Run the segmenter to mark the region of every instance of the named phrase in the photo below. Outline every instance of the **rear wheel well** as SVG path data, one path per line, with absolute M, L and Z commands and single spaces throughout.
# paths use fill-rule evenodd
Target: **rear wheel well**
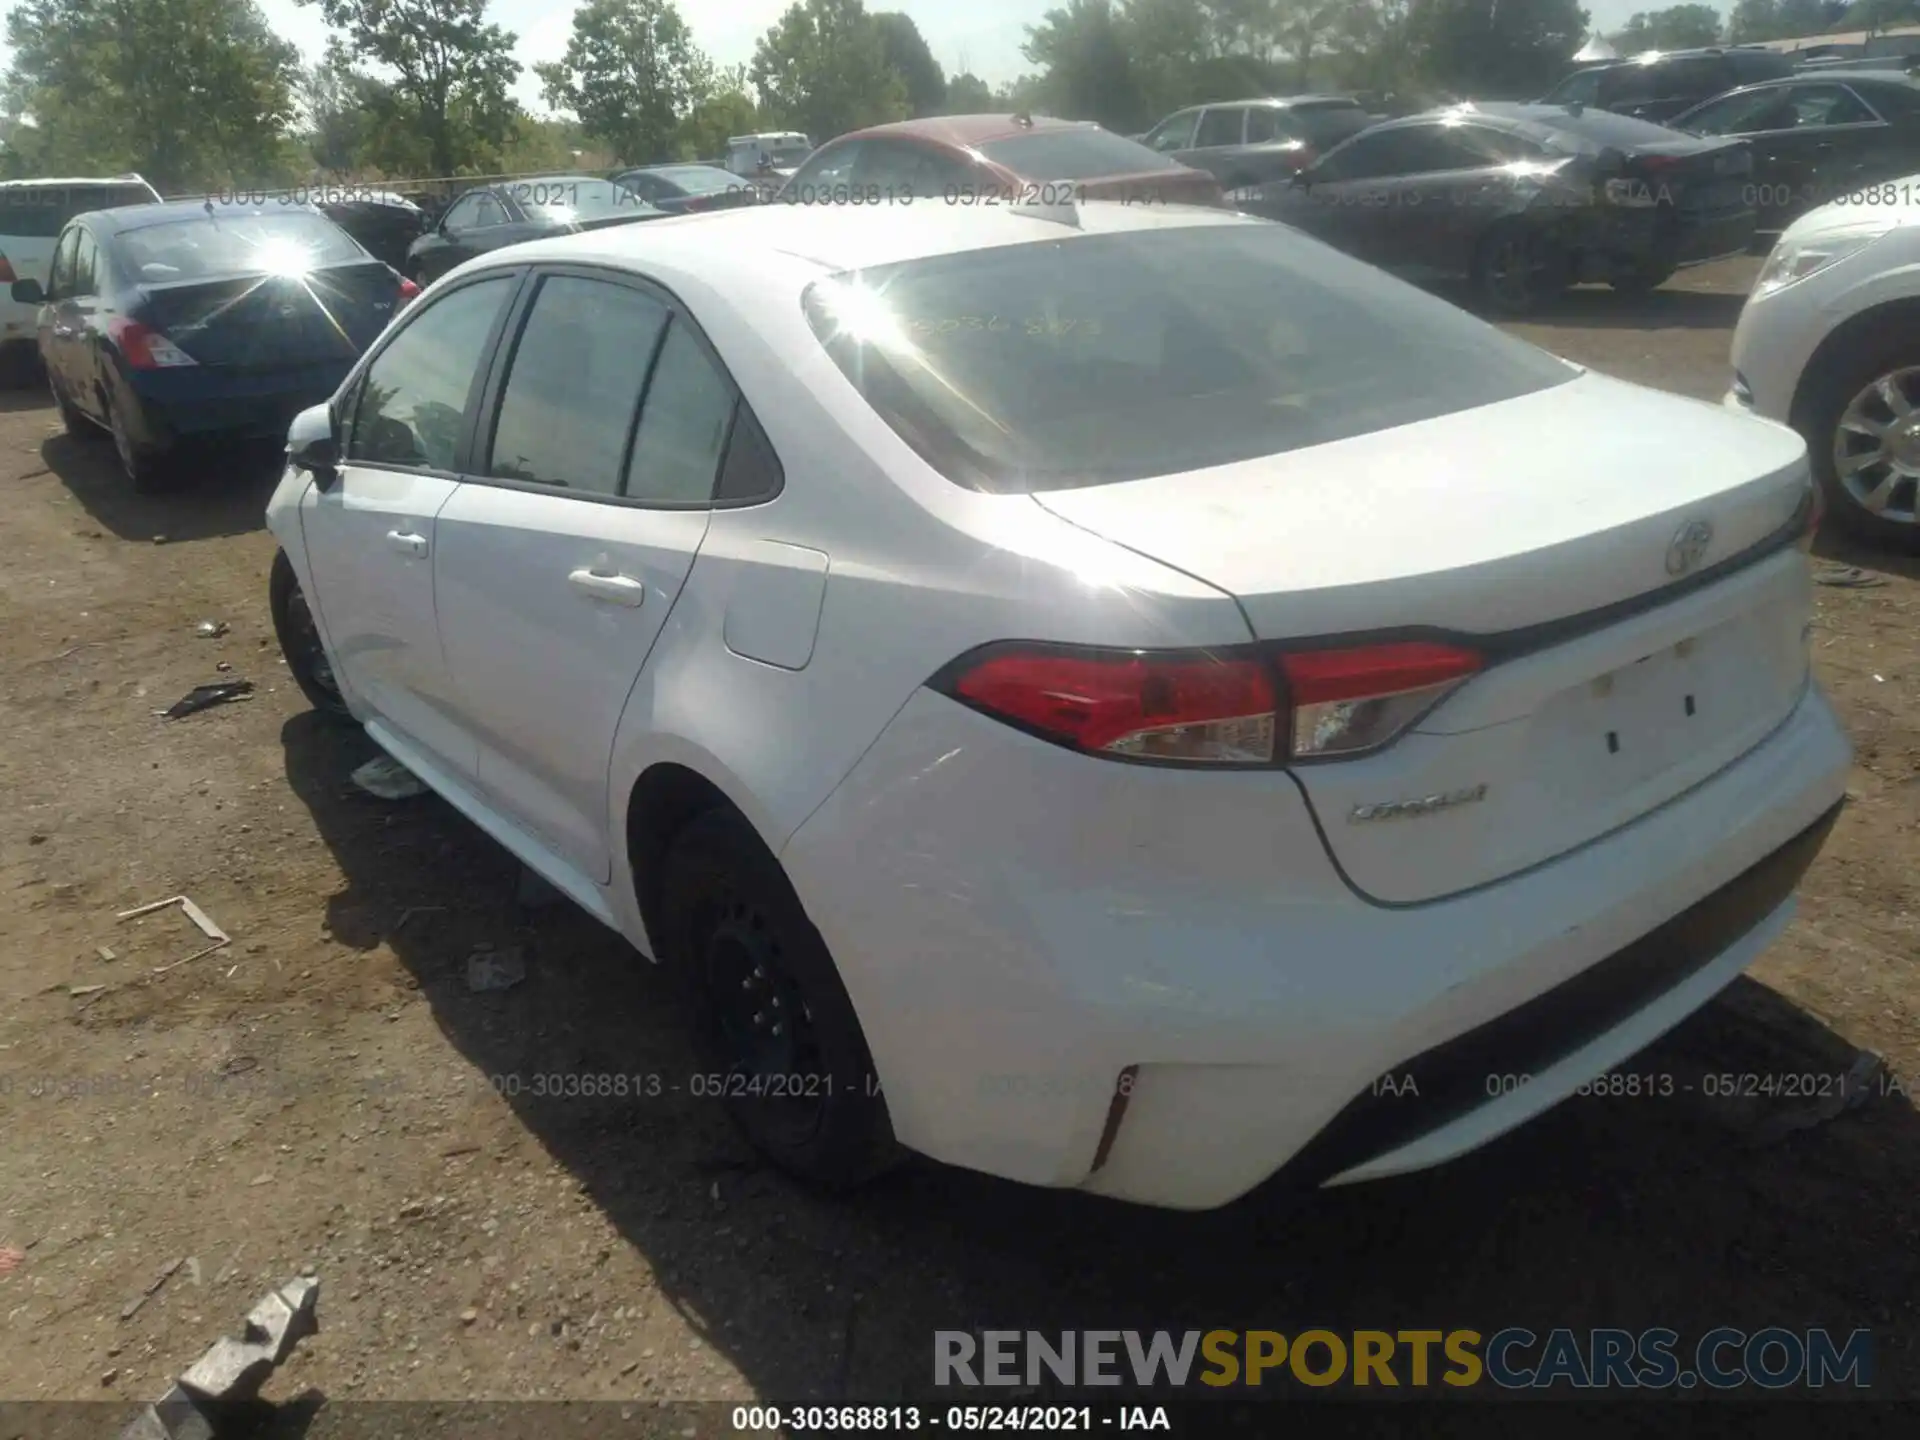
M 1818 395 L 1820 378 L 1837 357 L 1856 351 L 1872 334 L 1897 327 L 1906 328 L 1910 333 L 1920 325 L 1920 298 L 1904 298 L 1887 302 L 1854 315 L 1835 328 L 1822 340 L 1808 360 L 1797 383 L 1788 417 L 1790 424 L 1801 429 L 1807 420 L 1809 407 Z
M 663 962 L 668 958 L 657 953 L 662 876 L 665 858 L 676 836 L 697 817 L 715 809 L 745 817 L 736 805 L 712 782 L 690 768 L 672 762 L 653 765 L 636 780 L 630 795 L 626 816 L 628 859 L 636 900 L 651 945 L 656 947 L 655 959 Z

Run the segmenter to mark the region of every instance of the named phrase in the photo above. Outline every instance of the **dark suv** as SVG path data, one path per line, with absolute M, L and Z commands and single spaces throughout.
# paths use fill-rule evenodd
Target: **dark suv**
M 1793 61 L 1786 55 L 1760 48 L 1742 46 L 1651 52 L 1639 57 L 1608 62 L 1584 68 L 1566 77 L 1544 96 L 1540 103 L 1585 105 L 1653 121 L 1663 121 L 1729 89 L 1793 74 Z

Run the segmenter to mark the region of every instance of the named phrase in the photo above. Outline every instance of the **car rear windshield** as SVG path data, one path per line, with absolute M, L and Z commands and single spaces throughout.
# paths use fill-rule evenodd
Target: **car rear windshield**
M 158 196 L 144 185 L 115 184 L 103 185 L 20 186 L 0 191 L 0 235 L 28 238 L 53 238 L 76 214 L 122 206 L 154 203 Z
M 290 275 L 368 260 L 368 254 L 341 229 L 318 214 L 297 212 L 199 216 L 145 226 L 119 234 L 116 246 L 130 273 L 138 280 L 155 284 L 270 272 Z
M 962 486 L 999 493 L 1031 493 L 1175 474 L 1309 447 L 1504 401 L 1568 381 L 1577 370 L 1442 301 L 1276 224 L 1241 222 L 1065 237 L 846 272 L 811 285 L 802 301 L 811 326 L 841 371 L 890 427 L 935 469 Z
M 1178 162 L 1131 140 L 1091 126 L 1081 129 L 1037 131 L 983 143 L 977 147 L 981 154 L 1025 179 L 1036 181 L 1074 180 L 1184 168 Z
M 668 166 L 649 170 L 643 173 L 657 177 L 690 194 L 720 193 L 739 185 L 739 178 L 730 172 L 715 167 L 699 166 Z
M 1673 143 L 1677 137 L 1671 129 L 1662 125 L 1599 109 L 1583 108 L 1577 111 L 1542 106 L 1527 108 L 1523 118 L 1528 122 L 1602 146 L 1625 148 L 1647 145 L 1664 145 Z

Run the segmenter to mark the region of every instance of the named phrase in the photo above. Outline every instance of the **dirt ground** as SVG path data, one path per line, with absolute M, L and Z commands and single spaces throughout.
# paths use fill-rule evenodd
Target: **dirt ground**
M 1853 1112 L 1779 1137 L 1765 1122 L 1789 1100 L 1581 1099 L 1439 1172 L 1292 1201 L 1263 1191 L 1214 1214 L 1162 1214 L 918 1163 L 850 1200 L 819 1200 L 756 1165 L 712 1102 L 688 1098 L 544 1100 L 499 1095 L 490 1076 L 687 1070 L 681 1018 L 662 977 L 579 913 L 519 904 L 511 859 L 437 799 L 384 804 L 347 782 L 369 744 L 314 722 L 278 659 L 266 608 L 272 454 L 214 457 L 193 487 L 163 500 L 132 497 L 106 445 L 65 439 L 44 395 L 0 397 L 0 1242 L 21 1255 L 0 1281 L 0 1398 L 147 1399 L 272 1285 L 303 1271 L 321 1276 L 323 1324 L 269 1393 L 317 1390 L 336 1400 L 495 1397 L 896 1400 L 929 1392 L 933 1330 L 984 1326 L 1144 1328 L 1672 1327 L 1690 1338 L 1714 1326 L 1871 1328 L 1879 1393 L 1920 1398 L 1920 1122 L 1910 1101 L 1920 1074 L 1920 562 L 1820 545 L 1885 583 L 1819 592 L 1818 667 L 1860 747 L 1850 806 L 1803 888 L 1800 918 L 1754 973 L 1634 1067 L 1677 1074 L 1839 1072 L 1866 1046 L 1904 1080 Z M 1644 301 L 1582 290 L 1520 334 L 1599 369 L 1709 399 L 1725 388 L 1728 339 L 1753 262 L 1697 271 Z M 232 934 L 232 946 L 156 975 L 206 942 L 178 910 L 121 923 L 117 911 L 185 892 Z M 470 994 L 464 964 L 480 944 L 524 947 L 528 980 L 505 994 Z M 256 682 L 253 698 L 170 723 L 154 713 L 195 685 L 228 675 Z M 173 1261 L 185 1262 L 129 1319 L 122 1312 Z

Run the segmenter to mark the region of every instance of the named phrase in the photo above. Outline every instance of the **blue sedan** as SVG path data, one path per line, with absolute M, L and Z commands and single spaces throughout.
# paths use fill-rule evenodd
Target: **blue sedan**
M 297 205 L 242 206 L 211 201 L 174 201 L 85 213 L 68 222 L 55 247 L 46 288 L 33 279 L 14 282 L 13 299 L 39 305 L 37 340 L 61 418 L 71 435 L 111 434 L 123 469 L 136 491 L 151 492 L 165 482 L 170 454 L 188 439 L 281 438 L 293 414 L 329 398 L 359 355 L 418 290 L 312 207 Z

